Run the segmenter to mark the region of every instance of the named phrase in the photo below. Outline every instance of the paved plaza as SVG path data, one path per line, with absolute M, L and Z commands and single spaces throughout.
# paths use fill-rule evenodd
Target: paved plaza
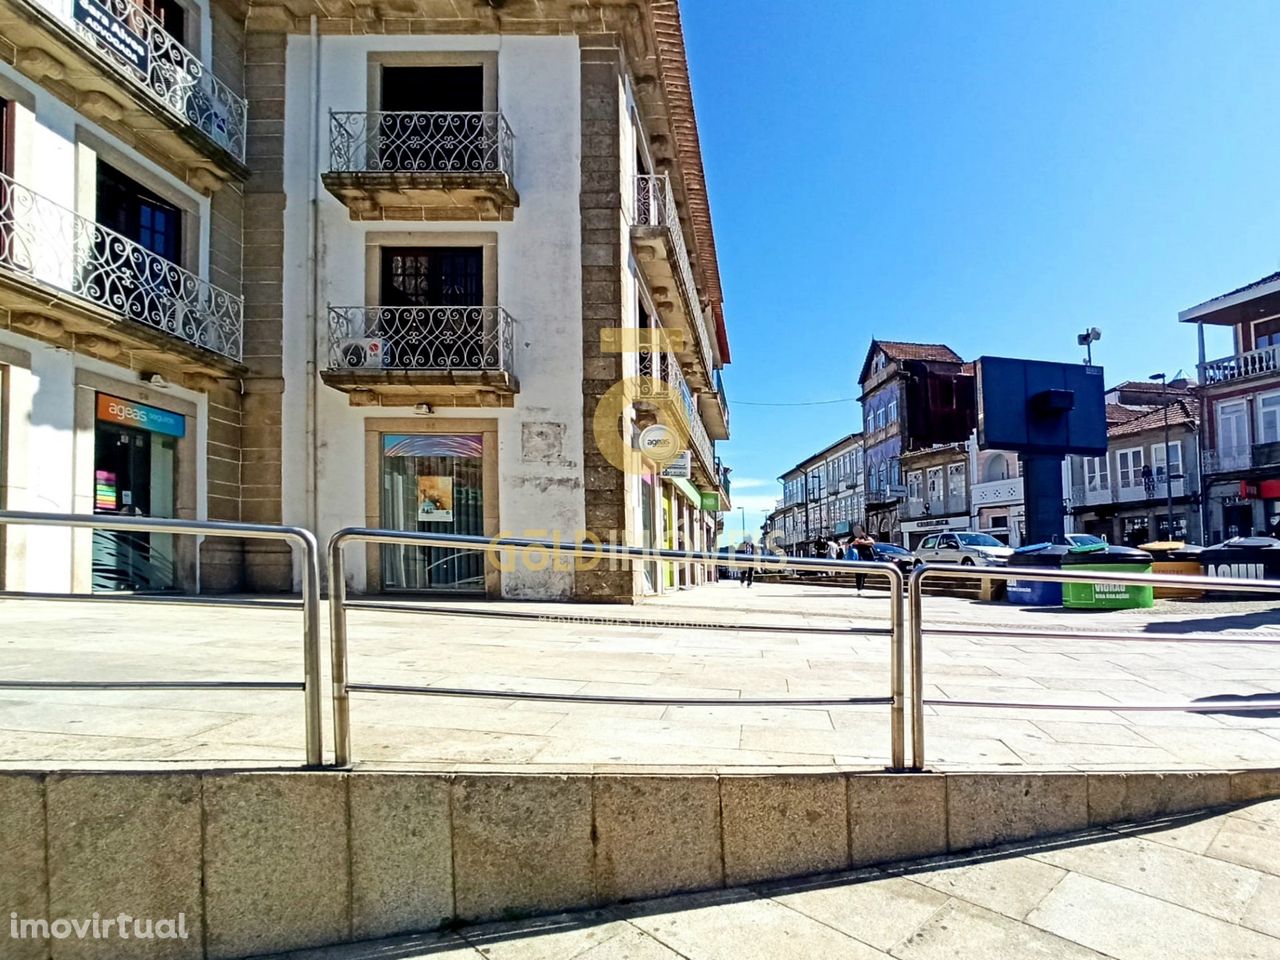
M 786 957 L 862 960 L 988 960 L 992 958 L 1053 958 L 1057 960 L 1195 960 L 1212 957 L 1275 960 L 1280 950 L 1280 800 L 1216 815 L 1173 820 L 1154 826 L 1119 827 L 1030 844 L 846 874 L 650 901 L 579 914 L 570 914 L 296 953 L 290 960 L 674 960 L 745 960 Z
M 942 769 L 1159 769 L 1274 765 L 1280 752 L 1279 713 L 1190 713 L 1148 713 L 1125 708 L 1214 697 L 1257 697 L 1280 692 L 1280 646 L 1091 640 L 1091 631 L 1158 632 L 1280 637 L 1280 605 L 1266 602 L 1161 602 L 1155 611 L 1109 612 L 1026 610 L 953 598 L 926 597 L 926 625 L 1066 630 L 1068 639 L 932 635 L 926 640 L 925 689 L 927 698 L 1099 704 L 1099 711 L 927 707 L 927 759 Z M 351 611 L 351 678 L 355 681 L 656 697 L 799 697 L 884 696 L 888 690 L 889 638 L 867 631 L 887 628 L 887 597 L 813 585 L 721 583 L 632 607 L 431 601 L 434 612 Z M 430 768 L 606 769 L 656 765 L 715 770 L 884 766 L 889 752 L 888 709 L 881 706 L 821 708 L 576 704 L 357 694 L 352 696 L 353 754 L 359 764 Z M 236 607 L 2 599 L 0 605 L 0 678 L 61 680 L 212 679 L 291 680 L 301 678 L 301 617 L 295 605 L 251 602 Z M 222 761 L 255 765 L 302 762 L 302 695 L 253 691 L 10 691 L 0 692 L 0 737 L 8 766 Z M 479 615 L 506 611 L 524 614 L 520 620 Z

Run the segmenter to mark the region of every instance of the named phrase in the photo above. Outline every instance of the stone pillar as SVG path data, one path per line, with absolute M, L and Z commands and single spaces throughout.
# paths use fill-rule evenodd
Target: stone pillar
M 581 40 L 581 249 L 583 340 L 583 427 L 585 519 L 587 528 L 603 542 L 632 543 L 627 493 L 629 477 L 602 452 L 594 434 L 594 421 L 603 396 L 624 378 L 624 354 L 605 351 L 606 331 L 623 326 L 623 254 L 629 239 L 622 208 L 621 103 L 622 61 L 616 38 L 609 36 L 583 36 Z M 581 601 L 632 602 L 638 597 L 641 572 L 637 565 L 600 563 L 593 569 L 575 570 L 574 598 Z
M 248 124 L 247 161 L 252 173 L 245 190 L 244 235 L 245 361 L 251 372 L 244 382 L 241 471 L 241 518 L 246 522 L 276 524 L 282 523 L 282 443 L 283 261 L 285 197 L 283 189 L 286 34 L 253 31 L 246 36 L 246 92 L 251 105 Z M 251 591 L 276 592 L 292 589 L 292 560 L 289 545 L 275 541 L 248 541 L 244 543 L 244 588 Z

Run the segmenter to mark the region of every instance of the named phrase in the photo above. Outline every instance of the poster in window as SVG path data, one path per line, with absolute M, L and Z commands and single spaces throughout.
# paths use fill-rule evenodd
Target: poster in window
M 418 476 L 418 521 L 428 523 L 452 523 L 454 518 L 453 505 L 453 478 L 449 476 Z

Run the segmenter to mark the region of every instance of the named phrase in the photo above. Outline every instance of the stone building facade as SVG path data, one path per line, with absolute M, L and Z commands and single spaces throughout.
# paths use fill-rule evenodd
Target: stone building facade
M 329 6 L 305 0 L 247 5 L 231 0 L 159 0 L 146 6 L 0 0 L 6 46 L 0 60 L 0 497 L 5 508 L 299 524 L 323 537 L 348 524 L 491 536 L 501 533 L 694 549 L 711 547 L 729 486 L 714 443 L 729 436 L 722 372 L 730 351 L 678 7 L 672 0 L 447 0 Z M 14 528 L 4 536 L 0 573 L 9 589 L 280 590 L 297 586 L 289 550 L 267 542 L 134 538 Z M 437 548 L 384 548 L 353 557 L 347 571 L 353 590 L 443 590 L 499 596 L 622 600 L 702 582 L 707 571 L 664 564 L 507 566 Z M 687 455 L 665 465 L 638 449 L 641 429 L 664 423 Z

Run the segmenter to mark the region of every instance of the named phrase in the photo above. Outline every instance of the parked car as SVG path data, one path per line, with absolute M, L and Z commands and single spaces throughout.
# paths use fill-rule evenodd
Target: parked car
M 1006 566 L 1014 551 L 988 534 L 966 531 L 932 534 L 926 537 L 915 551 L 915 563 L 944 563 L 965 565 Z
M 894 563 L 905 575 L 909 575 L 916 564 L 915 556 L 906 549 L 895 544 L 876 542 L 873 548 L 873 560 L 880 562 L 887 562 Z

